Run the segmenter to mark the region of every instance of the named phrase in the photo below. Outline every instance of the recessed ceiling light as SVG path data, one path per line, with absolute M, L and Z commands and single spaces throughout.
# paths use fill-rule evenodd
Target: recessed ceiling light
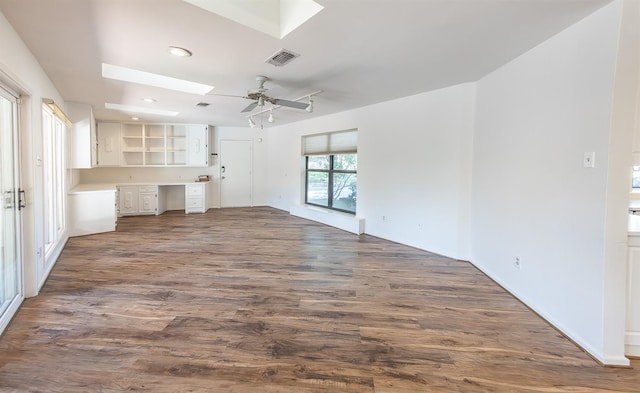
M 180 112 L 157 109 L 155 109 L 125 105 L 109 103 L 105 103 L 105 108 L 107 109 L 120 110 L 118 111 L 128 112 L 149 114 L 167 116 L 177 116 Z
M 156 99 L 150 98 L 143 98 L 142 100 L 145 102 L 152 103 L 157 101 Z
M 168 49 L 169 53 L 175 56 L 180 57 L 188 57 L 192 56 L 192 54 L 189 50 L 179 47 L 173 46 L 169 46 Z
M 205 95 L 215 87 L 207 85 L 166 76 L 137 70 L 125 67 L 117 66 L 105 63 L 102 63 L 102 76 L 105 78 L 140 84 L 194 94 Z
M 140 119 L 137 117 L 131 117 L 131 121 L 132 120 L 136 121 Z

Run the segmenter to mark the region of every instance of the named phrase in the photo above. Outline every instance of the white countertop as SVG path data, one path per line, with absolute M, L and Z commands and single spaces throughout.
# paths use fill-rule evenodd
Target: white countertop
M 183 186 L 189 184 L 209 183 L 207 182 L 202 182 L 193 181 L 189 182 L 135 182 L 127 183 L 123 182 L 113 183 L 80 184 L 76 186 L 67 193 L 70 194 L 74 194 L 96 192 L 116 192 L 118 186 L 148 186 L 146 185 L 155 186 Z
M 79 184 L 69 191 L 68 194 L 74 194 L 94 192 L 114 192 L 117 190 L 117 186 L 114 184 Z

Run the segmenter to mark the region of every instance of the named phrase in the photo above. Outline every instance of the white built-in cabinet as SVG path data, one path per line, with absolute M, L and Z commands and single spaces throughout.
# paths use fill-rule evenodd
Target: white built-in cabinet
M 158 185 L 121 185 L 117 187 L 118 191 L 118 216 L 149 215 L 158 215 L 164 213 L 167 209 L 168 192 L 169 188 L 178 186 L 184 187 L 185 203 L 185 213 L 205 213 L 207 209 L 206 199 L 208 182 L 195 182 L 193 183 L 174 183 Z
M 118 216 L 143 215 L 158 215 L 165 211 L 164 209 L 159 209 L 159 201 L 160 197 L 159 192 L 159 187 L 155 185 L 143 185 L 139 186 L 122 186 L 118 187 L 118 196 L 119 200 L 118 207 Z
M 71 168 L 92 168 L 97 166 L 97 145 L 96 124 L 91 105 L 82 103 L 68 102 L 66 106 L 67 115 L 73 124 L 71 129 L 70 140 L 70 159 L 69 164 Z
M 121 166 L 121 123 L 98 123 L 97 132 L 97 166 Z
M 79 187 L 69 193 L 68 197 L 69 221 L 69 236 L 78 236 L 106 232 L 115 231 L 117 219 L 116 206 L 116 190 L 112 188 L 106 189 L 95 188 L 90 185 Z
M 185 214 L 194 213 L 205 213 L 207 209 L 206 208 L 206 190 L 208 182 L 197 182 L 199 183 L 185 184 Z
M 209 164 L 209 152 L 208 143 L 209 127 L 206 125 L 192 125 L 187 127 L 187 152 L 186 165 L 190 167 L 207 167 Z
M 152 124 L 130 123 L 116 123 L 100 122 L 98 126 L 98 166 L 159 167 L 208 167 L 208 145 L 209 125 L 179 124 Z M 104 160 L 100 157 L 104 155 Z
M 127 186 L 123 187 L 118 187 L 118 196 L 119 200 L 118 207 L 118 216 L 137 215 L 139 210 L 138 207 L 138 194 L 139 196 L 138 186 Z
M 138 202 L 139 214 L 142 215 L 154 214 L 158 214 L 158 186 L 139 186 L 138 193 Z

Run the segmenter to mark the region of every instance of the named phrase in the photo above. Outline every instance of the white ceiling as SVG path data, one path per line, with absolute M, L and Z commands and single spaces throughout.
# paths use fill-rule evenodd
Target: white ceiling
M 99 120 L 128 120 L 132 115 L 105 109 L 105 102 L 178 111 L 178 117 L 138 115 L 144 121 L 205 123 L 215 125 L 247 125 L 246 114 L 239 112 L 252 101 L 241 98 L 189 94 L 101 78 L 102 62 L 215 86 L 214 92 L 220 94 L 243 95 L 256 86 L 255 75 L 267 75 L 267 95 L 290 100 L 318 90 L 324 92 L 315 97 L 314 113 L 284 107 L 274 112 L 278 124 L 334 113 L 478 79 L 611 1 L 607 0 L 314 0 L 325 8 L 282 40 L 204 10 L 181 0 L 0 0 L 0 9 L 28 46 L 66 100 L 91 103 Z M 263 62 L 281 48 L 300 53 L 300 57 L 283 67 L 276 67 Z M 181 46 L 194 52 L 191 58 L 172 57 L 166 50 L 169 45 Z M 199 102 L 209 102 L 210 106 L 203 108 L 195 106 Z M 142 102 L 145 97 L 156 98 L 156 103 Z

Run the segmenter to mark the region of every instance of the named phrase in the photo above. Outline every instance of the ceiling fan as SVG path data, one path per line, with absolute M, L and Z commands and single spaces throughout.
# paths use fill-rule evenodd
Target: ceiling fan
M 299 109 L 307 109 L 310 103 L 304 103 L 276 98 L 268 96 L 264 93 L 269 89 L 264 88 L 264 83 L 270 79 L 265 76 L 259 75 L 255 78 L 258 83 L 258 88 L 249 90 L 246 96 L 240 96 L 217 94 L 210 94 L 213 95 L 237 97 L 253 100 L 255 101 L 246 107 L 240 112 L 250 112 L 255 108 L 264 106 L 266 101 L 275 106 L 281 106 Z

